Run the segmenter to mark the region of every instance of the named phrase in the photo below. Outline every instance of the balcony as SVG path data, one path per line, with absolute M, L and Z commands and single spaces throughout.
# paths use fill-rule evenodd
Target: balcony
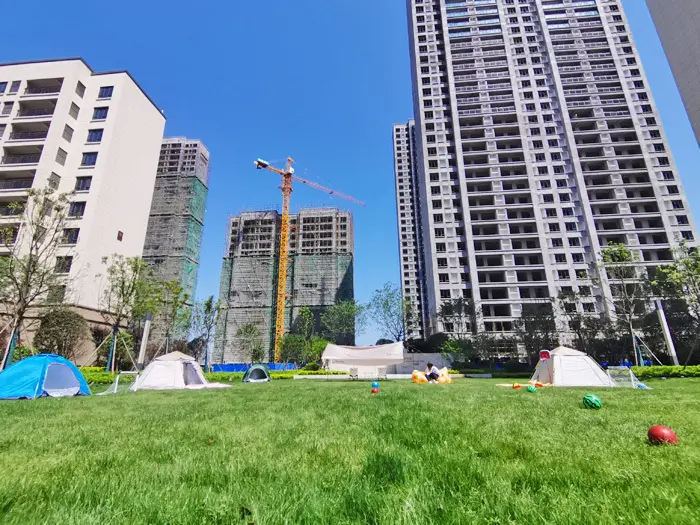
M 0 191 L 12 191 L 30 189 L 33 184 L 33 178 L 19 178 L 15 179 L 10 179 L 0 180 Z
M 5 165 L 30 164 L 36 164 L 40 161 L 41 153 L 37 154 L 13 155 L 5 155 L 1 160 L 0 164 Z
M 37 97 L 53 95 L 57 95 L 60 93 L 63 81 L 63 78 L 55 78 L 51 79 L 31 80 L 27 82 L 27 86 L 23 94 L 23 97 Z
M 33 122 L 31 123 L 13 124 L 9 137 L 8 142 L 37 141 L 43 140 L 47 137 L 49 126 L 45 123 Z
M 20 102 L 20 108 L 17 117 L 20 118 L 49 117 L 53 115 L 56 104 L 56 100 L 38 100 L 34 101 L 24 101 Z

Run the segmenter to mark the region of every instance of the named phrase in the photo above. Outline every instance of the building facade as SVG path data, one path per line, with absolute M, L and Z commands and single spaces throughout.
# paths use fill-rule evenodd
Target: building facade
M 687 111 L 697 139 L 700 144 L 700 91 L 697 87 L 700 83 L 700 41 L 698 37 L 698 30 L 700 26 L 700 3 L 696 0 L 647 0 L 647 3 Z
M 164 139 L 161 148 L 143 255 L 144 260 L 153 268 L 158 279 L 166 281 L 177 281 L 182 285 L 188 297 L 188 303 L 192 303 L 195 297 L 209 175 L 209 152 L 201 141 L 180 137 Z
M 609 282 L 596 271 L 602 248 L 611 243 L 624 243 L 649 267 L 671 260 L 671 249 L 682 239 L 695 243 L 696 229 L 620 0 L 407 0 L 414 104 L 417 173 L 426 293 L 424 308 L 427 332 L 454 332 L 454 327 L 438 318 L 439 306 L 462 297 L 474 302 L 478 331 L 510 333 L 528 305 L 540 305 L 566 291 L 582 295 L 575 308 L 597 316 L 612 302 Z M 408 211 L 408 197 L 398 196 L 398 212 Z
M 226 254 L 222 266 L 220 293 L 222 308 L 216 333 L 212 359 L 214 363 L 249 363 L 250 356 L 245 355 L 238 333 L 242 326 L 252 324 L 258 328 L 262 337 L 265 355 L 271 360 L 274 352 L 275 312 L 281 215 L 275 211 L 243 212 L 229 220 Z M 303 209 L 290 217 L 289 258 L 287 277 L 287 302 L 285 310 L 285 327 L 289 330 L 300 308 L 307 307 L 313 312 L 317 322 L 323 310 L 329 306 L 354 298 L 353 267 L 354 240 L 352 214 L 330 208 Z M 354 344 L 354 340 L 348 340 L 346 344 Z
M 404 319 L 407 339 L 423 338 L 425 334 L 424 304 L 426 295 L 423 263 L 424 259 L 423 253 L 421 219 L 421 199 L 419 192 L 415 136 L 415 121 L 410 119 L 407 124 L 394 125 L 393 132 L 395 184 L 399 238 L 399 252 L 401 267 L 401 284 L 405 305 Z
M 91 313 L 85 316 L 99 318 L 102 291 L 106 285 L 106 258 L 118 254 L 128 257 L 142 255 L 165 120 L 161 112 L 126 71 L 100 73 L 93 71 L 81 58 L 49 61 L 5 64 L 0 65 L 0 146 L 3 155 L 0 164 L 0 200 L 3 204 L 27 202 L 27 189 L 51 188 L 58 193 L 70 194 L 70 212 L 59 254 L 61 260 L 55 270 L 69 278 L 67 288 L 56 291 L 55 299 Z M 22 217 L 3 214 L 2 220 L 6 225 Z

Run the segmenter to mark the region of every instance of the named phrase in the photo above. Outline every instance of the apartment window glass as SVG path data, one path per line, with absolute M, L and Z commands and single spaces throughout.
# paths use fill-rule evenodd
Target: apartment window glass
M 68 216 L 74 218 L 80 218 L 84 216 L 86 206 L 86 202 L 72 202 L 69 209 Z
M 103 99 L 112 97 L 114 87 L 112 86 L 104 86 L 100 88 L 98 98 Z
M 63 230 L 62 244 L 73 245 L 77 244 L 79 232 L 79 228 L 67 228 Z
M 10 88 L 9 93 L 16 93 L 18 92 L 20 87 L 21 81 L 13 81 Z
M 0 82 L 0 94 L 4 93 L 7 87 L 8 82 Z
M 48 180 L 48 184 L 51 189 L 56 190 L 57 190 L 60 184 L 61 177 L 57 174 L 52 172 Z
M 97 157 L 97 152 L 89 152 L 87 153 L 83 153 L 82 162 L 81 161 L 81 166 L 94 166 L 96 165 Z
M 84 95 L 86 89 L 84 84 L 78 80 L 75 91 L 78 96 L 82 98 Z
M 89 191 L 91 186 L 92 177 L 77 177 L 75 187 L 75 191 Z
M 67 157 L 67 152 L 64 150 L 60 148 L 59 147 L 56 156 L 56 162 L 63 166 L 65 166 L 66 161 Z
M 73 256 L 60 256 L 56 258 L 55 273 L 60 274 L 67 274 L 70 272 L 73 260 Z
M 70 126 L 66 125 L 65 124 L 64 129 L 62 136 L 67 142 L 71 142 L 74 130 Z
M 71 106 L 69 111 L 69 115 L 75 119 L 78 117 L 80 109 L 75 103 L 71 103 Z
M 103 120 L 107 118 L 108 111 L 109 107 L 97 107 L 99 108 L 94 108 L 93 115 L 93 120 Z
M 101 142 L 103 134 L 103 129 L 92 129 L 94 130 L 89 130 L 88 135 L 87 142 L 92 143 L 97 143 Z

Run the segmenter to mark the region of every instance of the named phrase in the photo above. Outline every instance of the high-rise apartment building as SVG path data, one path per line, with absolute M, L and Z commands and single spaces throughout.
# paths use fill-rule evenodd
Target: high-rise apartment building
M 603 312 L 612 297 L 606 276 L 595 273 L 602 246 L 623 242 L 649 267 L 671 260 L 671 248 L 682 239 L 695 243 L 696 229 L 620 0 L 407 0 L 414 101 L 416 158 L 423 250 L 412 248 L 423 257 L 426 298 L 423 306 L 427 333 L 455 331 L 436 315 L 441 304 L 462 297 L 475 300 L 478 330 L 496 333 L 512 331 L 524 308 L 565 292 L 576 292 L 584 297 L 575 307 L 590 314 Z M 398 212 L 419 214 L 406 196 L 399 195 Z M 405 140 L 394 135 L 395 147 Z
M 209 153 L 202 141 L 178 137 L 164 139 L 162 143 L 143 256 L 145 261 L 152 266 L 158 279 L 166 281 L 177 281 L 182 285 L 189 298 L 190 303 L 194 300 L 195 296 L 206 201 L 208 190 L 209 164 Z
M 274 346 L 279 244 L 281 216 L 277 211 L 243 212 L 229 220 L 226 254 L 222 266 L 220 293 L 222 308 L 216 333 L 212 360 L 216 363 L 249 363 L 250 356 L 246 354 L 238 332 L 242 326 L 254 324 L 261 333 L 265 353 L 271 360 Z M 325 308 L 340 302 L 354 299 L 353 266 L 354 240 L 352 214 L 332 208 L 304 209 L 290 216 L 289 255 L 286 289 L 285 328 L 289 330 L 300 308 L 307 307 L 314 313 L 318 329 L 319 318 Z M 343 343 L 354 345 L 354 335 Z
M 405 326 L 407 339 L 423 338 L 425 322 L 423 317 L 425 297 L 425 283 L 423 265 L 421 218 L 421 202 L 418 191 L 419 186 L 416 155 L 415 130 L 415 120 L 409 120 L 407 124 L 396 124 L 393 128 L 393 136 L 395 167 L 395 187 L 397 199 L 397 209 L 399 240 L 399 252 L 401 267 L 401 284 L 405 301 Z
M 700 144 L 700 91 L 698 87 L 700 83 L 700 40 L 697 35 L 700 28 L 700 0 L 647 0 L 647 3 L 687 111 L 697 139 Z
M 128 257 L 142 255 L 165 120 L 159 109 L 126 71 L 97 73 L 80 58 L 48 61 L 0 64 L 0 146 L 2 153 L 0 164 L 0 201 L 6 204 L 27 201 L 27 189 L 51 188 L 60 193 L 71 193 L 69 224 L 64 233 L 56 270 L 70 278 L 66 289 L 56 291 L 54 298 L 79 308 L 88 319 L 98 321 L 101 293 L 107 283 L 105 259 L 115 253 Z M 3 213 L 2 222 L 9 225 L 22 219 L 10 213 Z

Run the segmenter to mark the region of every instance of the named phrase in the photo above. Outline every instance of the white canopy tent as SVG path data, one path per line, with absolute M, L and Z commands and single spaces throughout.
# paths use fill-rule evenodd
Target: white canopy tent
M 173 352 L 154 359 L 136 379 L 130 390 L 134 391 L 146 389 L 155 390 L 225 388 L 230 386 L 216 383 L 208 383 L 199 365 L 194 358 L 179 352 Z
M 560 346 L 549 352 L 545 351 L 541 352 L 541 357 L 532 376 L 531 381 L 555 386 L 568 387 L 615 387 L 615 384 L 597 362 L 587 354 L 567 347 Z
M 365 374 L 371 374 L 380 368 L 384 369 L 388 366 L 402 364 L 404 360 L 404 350 L 403 343 L 399 342 L 384 345 L 359 347 L 328 344 L 322 355 L 323 366 L 331 370 L 348 371 L 357 369 Z

